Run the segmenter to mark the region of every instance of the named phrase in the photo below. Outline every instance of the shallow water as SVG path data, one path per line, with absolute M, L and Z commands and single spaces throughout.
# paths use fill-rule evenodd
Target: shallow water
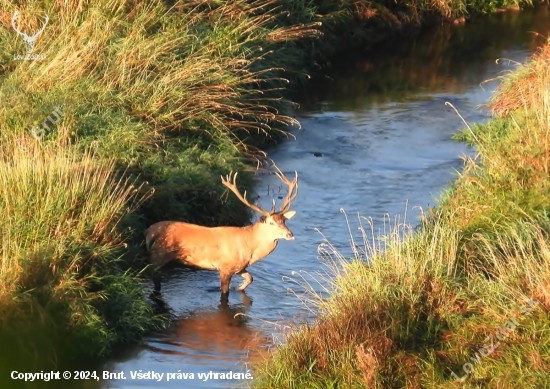
M 163 294 L 168 307 L 178 318 L 170 328 L 152 335 L 141 345 L 130 347 L 98 369 L 125 373 L 126 379 L 72 382 L 70 387 L 133 388 L 223 388 L 246 385 L 247 380 L 198 379 L 198 373 L 247 372 L 247 363 L 264 353 L 283 330 L 284 322 L 304 320 L 312 316 L 300 300 L 303 288 L 288 278 L 301 279 L 293 273 L 310 274 L 327 269 L 318 258 L 317 245 L 324 241 L 317 228 L 346 256 L 351 256 L 350 236 L 343 209 L 348 213 L 352 234 L 360 240 L 356 213 L 373 218 L 376 229 L 384 227 L 384 215 L 389 213 L 392 224 L 396 214 L 414 224 L 422 209 L 435 204 L 436 198 L 462 167 L 461 154 L 473 155 L 473 151 L 463 144 L 450 140 L 451 135 L 464 126 L 459 117 L 445 102 L 451 102 L 468 122 L 484 122 L 488 117 L 487 111 L 475 108 L 488 100 L 497 83 L 479 84 L 514 67 L 502 61 L 495 63 L 496 58 L 506 58 L 521 62 L 545 40 L 529 31 L 547 35 L 550 30 L 550 12 L 546 6 L 520 13 L 504 13 L 478 18 L 462 26 L 440 26 L 426 31 L 411 41 L 389 45 L 367 56 L 339 58 L 315 77 L 295 114 L 303 128 L 294 132 L 297 140 L 287 140 L 269 155 L 286 174 L 298 170 L 300 192 L 292 207 L 298 214 L 287 223 L 297 239 L 291 242 L 282 241 L 271 255 L 251 267 L 255 282 L 247 288 L 246 293 L 231 292 L 228 305 L 221 304 L 218 275 L 212 272 L 175 269 L 163 287 Z M 281 185 L 273 175 L 261 174 L 257 189 L 260 204 L 267 208 Z M 130 379 L 130 371 L 166 373 L 162 382 Z M 166 374 L 179 372 L 195 374 L 195 379 L 166 381 Z M 237 275 L 232 282 L 232 289 L 242 281 Z M 312 285 L 319 292 L 321 285 Z

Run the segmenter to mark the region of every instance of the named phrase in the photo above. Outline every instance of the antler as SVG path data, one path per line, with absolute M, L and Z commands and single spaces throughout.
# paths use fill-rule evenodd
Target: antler
M 33 34 L 32 38 L 34 38 L 38 36 L 45 28 L 49 20 L 49 18 L 47 14 L 45 14 L 46 18 L 45 17 L 45 22 L 41 30 Z
M 221 175 L 222 184 L 232 191 L 239 199 L 242 202 L 250 208 L 260 213 L 266 217 L 270 215 L 270 212 L 266 211 L 255 205 L 250 203 L 246 198 L 246 191 L 244 192 L 244 196 L 240 194 L 239 190 L 237 188 L 236 184 L 237 172 L 233 175 L 232 171 L 225 179 Z
M 295 177 L 293 181 L 290 181 L 274 163 L 274 166 L 277 170 L 276 174 L 279 179 L 284 183 L 289 186 L 288 193 L 282 204 L 278 213 L 285 213 L 289 211 L 291 206 L 292 201 L 295 199 L 298 193 L 298 174 L 295 170 Z
M 18 15 L 18 11 L 15 11 L 15 12 L 12 18 L 12 25 L 15 31 L 21 35 L 28 37 L 26 34 L 18 30 L 16 26 L 15 25 L 15 21 Z

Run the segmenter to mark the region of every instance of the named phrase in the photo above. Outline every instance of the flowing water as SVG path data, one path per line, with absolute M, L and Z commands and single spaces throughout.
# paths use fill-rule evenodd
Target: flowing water
M 300 192 L 292 207 L 298 214 L 287 223 L 297 239 L 291 242 L 282 241 L 271 255 L 249 268 L 255 279 L 244 293 L 231 291 L 228 304 L 220 304 L 219 280 L 217 273 L 176 268 L 162 288 L 167 306 L 178 318 L 169 329 L 152 334 L 142 344 L 121 351 L 119 355 L 97 369 L 124 373 L 125 379 L 73 382 L 69 387 L 120 388 L 223 388 L 246 385 L 247 380 L 221 379 L 198 380 L 198 373 L 246 373 L 250 362 L 269 349 L 289 321 L 302 321 L 312 316 L 299 299 L 304 289 L 298 284 L 301 274 L 310 274 L 327 269 L 318 258 L 317 246 L 324 240 L 319 230 L 346 256 L 351 257 L 350 234 L 342 208 L 346 211 L 353 235 L 358 229 L 357 213 L 373 218 L 376 229 L 384 227 L 384 214 L 399 215 L 414 224 L 422 209 L 434 204 L 436 198 L 462 167 L 461 154 L 473 155 L 473 151 L 463 144 L 450 140 L 451 135 L 465 126 L 446 101 L 452 103 L 469 123 L 487 121 L 488 113 L 475 107 L 486 102 L 496 86 L 495 82 L 481 83 L 514 67 L 505 61 L 495 62 L 499 57 L 521 62 L 543 42 L 550 29 L 550 11 L 546 6 L 519 13 L 502 13 L 475 19 L 462 26 L 436 26 L 405 42 L 388 45 L 365 56 L 337 58 L 314 78 L 294 115 L 300 120 L 303 129 L 295 131 L 296 140 L 290 139 L 268 154 L 286 174 L 298 170 Z M 272 198 L 279 198 L 280 183 L 274 175 L 261 174 L 257 190 L 260 205 L 268 209 Z M 130 379 L 130 371 L 165 373 L 162 382 Z M 167 373 L 194 373 L 194 379 L 165 381 Z M 231 283 L 233 289 L 243 280 L 236 275 Z M 313 284 L 315 291 L 322 286 Z

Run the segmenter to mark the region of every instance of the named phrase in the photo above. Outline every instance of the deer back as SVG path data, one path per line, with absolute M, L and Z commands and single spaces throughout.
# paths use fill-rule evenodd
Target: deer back
M 218 270 L 222 267 L 226 267 L 233 264 L 237 266 L 247 261 L 252 255 L 252 249 L 248 243 L 251 227 L 216 227 L 212 228 L 181 222 L 161 222 L 153 225 L 145 231 L 147 249 L 151 252 L 150 260 L 152 264 L 161 266 L 173 260 L 177 260 L 185 265 L 194 266 L 211 270 Z

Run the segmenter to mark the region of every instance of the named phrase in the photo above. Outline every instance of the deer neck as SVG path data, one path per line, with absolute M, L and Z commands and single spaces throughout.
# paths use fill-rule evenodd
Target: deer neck
M 247 244 L 251 251 L 250 265 L 262 259 L 271 253 L 276 247 L 278 243 L 278 240 L 266 240 L 264 233 L 261 228 L 261 223 L 259 222 L 251 226 L 250 227 L 249 236 L 249 240 Z

